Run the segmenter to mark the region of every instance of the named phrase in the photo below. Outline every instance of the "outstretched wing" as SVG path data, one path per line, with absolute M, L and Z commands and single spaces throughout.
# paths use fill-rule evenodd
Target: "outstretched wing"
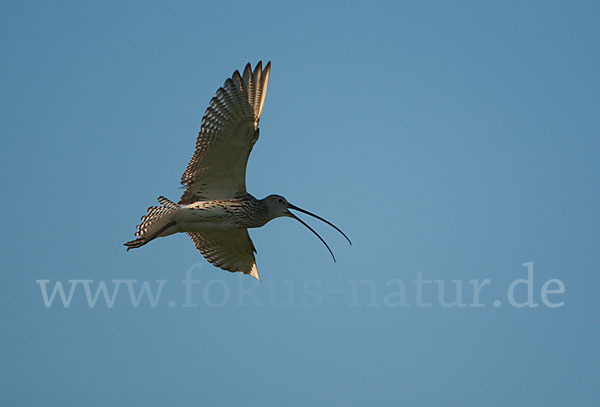
M 240 229 L 229 231 L 193 232 L 188 233 L 196 247 L 209 262 L 218 267 L 231 272 L 241 272 L 252 276 L 259 280 L 260 279 L 256 265 L 254 254 L 256 250 L 252 242 L 246 229 Z
M 260 61 L 252 72 L 251 64 L 247 64 L 242 75 L 237 70 L 217 92 L 215 97 L 211 100 L 203 118 L 193 157 L 182 177 L 181 182 L 186 188 L 178 204 L 187 204 L 203 200 L 230 199 L 246 193 L 245 175 L 248 158 L 254 144 L 258 138 L 258 124 L 265 101 L 270 71 L 270 61 L 263 69 Z

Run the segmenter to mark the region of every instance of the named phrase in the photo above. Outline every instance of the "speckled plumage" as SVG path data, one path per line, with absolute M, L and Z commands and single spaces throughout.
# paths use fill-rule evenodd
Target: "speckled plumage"
M 260 227 L 272 219 L 267 206 L 261 201 L 249 194 L 242 196 L 242 197 L 226 200 L 199 201 L 182 207 L 181 209 L 190 211 L 193 217 L 194 213 L 206 220 L 212 218 L 221 224 L 226 223 L 230 225 L 226 229 L 232 229 L 255 228 Z
M 211 101 L 205 113 L 197 140 L 194 154 L 181 178 L 181 183 L 187 188 L 178 203 L 187 204 L 199 201 L 221 199 L 228 199 L 238 196 L 243 196 L 246 192 L 245 178 L 247 162 L 251 151 L 259 136 L 258 126 L 265 100 L 270 72 L 270 61 L 262 70 L 262 62 L 258 62 L 253 72 L 249 63 L 241 76 L 237 70 L 217 92 Z
M 128 249 L 140 247 L 154 238 L 187 231 L 197 248 L 210 263 L 229 271 L 247 273 L 259 279 L 254 256 L 255 250 L 246 229 L 264 225 L 269 219 L 269 212 L 264 204 L 246 192 L 245 176 L 248 157 L 259 135 L 258 126 L 265 100 L 270 72 L 270 61 L 263 67 L 260 61 L 253 70 L 248 63 L 241 75 L 237 70 L 218 90 L 215 97 L 211 100 L 203 118 L 194 153 L 181 179 L 185 190 L 177 205 L 163 197 L 159 197 L 160 207 L 150 207 L 136 231 L 137 239 L 127 243 Z
M 156 238 L 183 232 L 190 236 L 196 247 L 209 262 L 225 270 L 245 273 L 259 279 L 254 253 L 257 252 L 246 229 L 260 227 L 272 219 L 283 216 L 295 218 L 315 234 L 327 248 L 335 261 L 333 253 L 325 241 L 308 225 L 288 210 L 295 209 L 326 222 L 348 238 L 341 230 L 323 218 L 290 204 L 285 198 L 274 194 L 260 200 L 247 193 L 245 179 L 247 162 L 252 149 L 259 136 L 258 126 L 264 105 L 270 73 L 270 62 L 263 68 L 260 61 L 253 69 L 248 63 L 241 75 L 237 70 L 217 92 L 206 110 L 196 142 L 195 151 L 181 179 L 185 190 L 177 205 L 162 196 L 158 198 L 161 207 L 150 207 L 137 228 L 136 239 L 125 243 L 128 249 L 141 247 Z

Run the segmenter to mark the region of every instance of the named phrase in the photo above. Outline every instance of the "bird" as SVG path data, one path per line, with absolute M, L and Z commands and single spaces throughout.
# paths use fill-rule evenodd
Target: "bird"
M 159 206 L 149 206 L 135 233 L 136 238 L 124 244 L 128 251 L 145 245 L 151 241 L 177 233 L 187 233 L 200 253 L 213 265 L 229 272 L 240 272 L 260 280 L 255 257 L 256 249 L 248 233 L 248 228 L 257 228 L 278 217 L 290 217 L 298 221 L 312 232 L 325 246 L 335 261 L 335 257 L 330 247 L 315 230 L 289 210 L 294 210 L 311 216 L 329 225 L 343 235 L 351 246 L 351 241 L 342 230 L 329 221 L 313 213 L 294 205 L 281 195 L 270 195 L 262 199 L 257 199 L 246 191 L 246 167 L 252 149 L 259 137 L 259 123 L 265 102 L 271 67 L 270 61 L 263 67 L 260 60 L 253 68 L 249 62 L 241 74 L 237 69 L 216 92 L 203 116 L 193 155 L 181 179 L 183 193 L 177 204 L 162 196 L 158 197 Z

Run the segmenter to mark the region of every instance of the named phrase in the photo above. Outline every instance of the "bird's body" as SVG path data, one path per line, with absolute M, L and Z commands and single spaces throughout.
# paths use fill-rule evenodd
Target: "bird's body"
M 270 220 L 268 208 L 260 201 L 255 198 L 252 195 L 248 194 L 241 198 L 225 200 L 201 201 L 182 207 L 179 216 L 182 226 L 182 232 L 195 231 L 209 231 L 213 230 L 224 231 L 245 228 L 255 228 L 263 226 Z
M 200 133 L 197 139 L 195 152 L 181 180 L 186 189 L 177 205 L 161 195 L 158 199 L 161 206 L 149 208 L 136 233 L 137 238 L 124 244 L 130 249 L 140 247 L 157 238 L 179 233 L 188 233 L 198 249 L 208 261 L 219 267 L 232 272 L 242 272 L 259 278 L 254 256 L 256 251 L 246 229 L 260 227 L 275 218 L 283 216 L 295 218 L 317 235 L 331 252 L 324 240 L 308 225 L 291 213 L 288 209 L 295 209 L 317 218 L 331 225 L 348 239 L 338 228 L 326 220 L 293 205 L 280 195 L 271 195 L 259 201 L 246 191 L 245 182 L 246 164 L 251 151 L 259 136 L 258 124 L 264 105 L 270 71 L 270 61 L 263 70 L 260 61 L 253 72 L 249 63 L 242 74 L 236 71 L 212 100 L 203 118 Z
M 182 206 L 173 212 L 171 216 L 164 218 L 168 221 L 175 221 L 177 224 L 157 237 L 161 237 L 180 232 L 195 232 L 228 231 L 237 229 L 254 228 L 261 227 L 270 220 L 268 208 L 262 201 L 258 200 L 248 193 L 246 196 L 228 200 L 222 200 L 200 201 L 190 204 Z

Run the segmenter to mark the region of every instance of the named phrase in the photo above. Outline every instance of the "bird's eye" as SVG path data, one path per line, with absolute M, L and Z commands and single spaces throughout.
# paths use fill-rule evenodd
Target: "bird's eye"
M 279 203 L 283 203 L 283 199 L 279 198 L 278 201 Z

